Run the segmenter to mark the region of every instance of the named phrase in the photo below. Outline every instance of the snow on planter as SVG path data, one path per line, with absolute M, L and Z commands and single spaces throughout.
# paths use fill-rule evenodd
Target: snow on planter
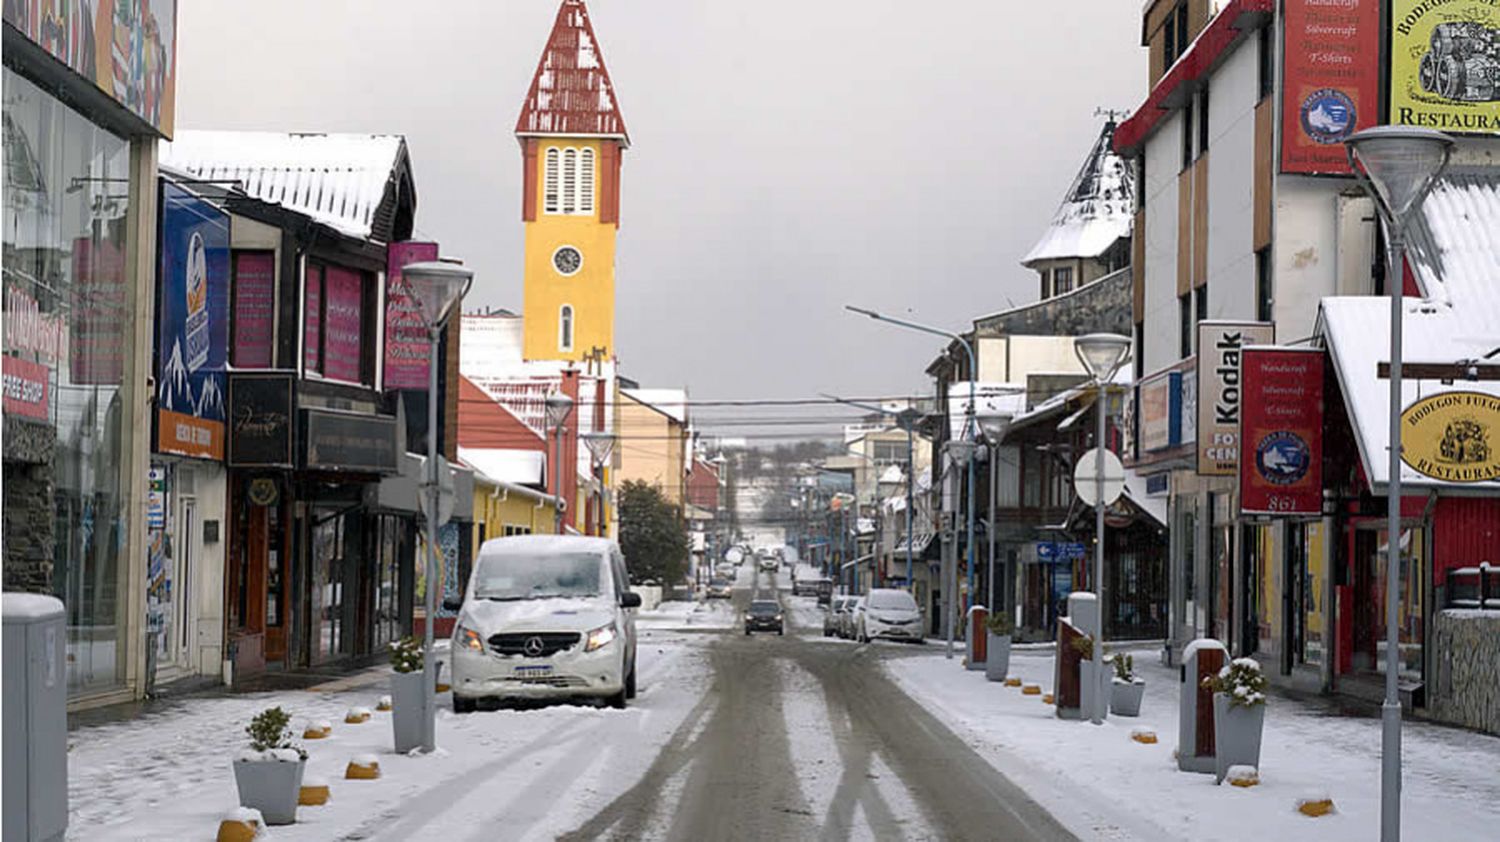
M 225 813 L 219 825 L 215 842 L 251 842 L 264 837 L 264 823 L 260 811 L 250 808 L 238 807 Z
M 1144 744 L 1156 744 L 1158 741 L 1155 731 L 1149 728 L 1141 727 L 1136 727 L 1132 729 L 1130 736 L 1133 741 Z
M 1257 767 L 1246 765 L 1233 765 L 1227 770 L 1226 779 L 1234 786 L 1245 788 L 1260 784 Z
M 380 777 L 379 759 L 373 754 L 361 754 L 351 758 L 346 768 L 345 777 L 351 779 L 372 780 Z
M 323 777 L 304 777 L 299 793 L 298 805 L 313 806 L 320 806 L 326 804 L 332 795 L 328 780 Z
M 392 710 L 392 697 L 389 695 L 384 695 L 379 698 L 375 710 L 385 712 Z
M 372 714 L 369 708 L 363 707 L 352 707 L 346 713 L 344 720 L 346 724 L 360 724 L 366 722 L 371 718 Z
M 245 749 L 239 754 L 238 759 L 244 762 L 277 761 L 295 763 L 303 759 L 301 755 L 296 749 L 288 748 L 281 748 L 262 751 L 257 751 L 253 749 Z
M 1309 817 L 1319 817 L 1336 812 L 1332 798 L 1328 793 L 1320 792 L 1306 795 L 1297 799 L 1296 806 L 1297 811 Z

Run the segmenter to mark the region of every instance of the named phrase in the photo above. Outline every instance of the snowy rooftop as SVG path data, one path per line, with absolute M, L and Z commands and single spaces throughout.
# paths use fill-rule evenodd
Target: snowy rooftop
M 404 137 L 397 135 L 321 134 L 264 132 L 179 130 L 172 141 L 161 145 L 161 163 L 204 180 L 239 181 L 249 196 L 298 211 L 349 236 L 371 238 L 376 214 L 406 154 Z
M 527 486 L 539 486 L 545 483 L 545 456 L 542 452 L 529 450 L 493 448 L 468 448 L 459 446 L 458 457 L 461 462 L 471 468 L 484 479 L 502 483 Z
M 1403 359 L 1407 362 L 1449 363 L 1480 358 L 1500 347 L 1500 169 L 1458 171 L 1442 179 L 1422 206 L 1422 217 L 1413 225 L 1410 264 L 1427 299 L 1406 298 L 1403 325 Z M 1376 489 L 1388 482 L 1387 460 L 1389 383 L 1377 377 L 1377 363 L 1389 360 L 1390 301 L 1383 297 L 1326 297 L 1321 303 L 1320 328 L 1336 368 L 1366 474 Z M 1443 391 L 1474 391 L 1500 395 L 1500 382 L 1456 382 L 1448 386 L 1438 381 L 1406 378 L 1403 383 L 1403 406 Z M 1402 482 L 1413 486 L 1448 487 L 1453 485 L 1418 473 L 1403 465 Z M 1500 481 L 1464 484 L 1473 489 L 1500 490 Z
M 1116 124 L 1112 121 L 1106 123 L 1045 233 L 1021 262 L 1028 266 L 1040 260 L 1097 257 L 1131 230 L 1134 199 L 1133 173 L 1128 162 L 1112 150 L 1112 140 Z
M 527 95 L 515 129 L 516 135 L 575 135 L 616 137 L 628 143 L 628 134 L 614 94 L 614 89 L 591 25 L 588 10 L 583 0 L 563 0 Z

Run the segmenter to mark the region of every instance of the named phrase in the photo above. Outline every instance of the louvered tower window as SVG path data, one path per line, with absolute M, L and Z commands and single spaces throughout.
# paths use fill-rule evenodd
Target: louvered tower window
M 578 200 L 577 204 L 578 212 L 584 214 L 592 214 L 594 209 L 594 150 L 590 148 L 581 149 L 578 185 Z
M 562 177 L 562 214 L 574 214 L 577 209 L 577 184 L 578 150 L 572 147 L 563 150 Z
M 546 150 L 545 157 L 544 186 L 544 212 L 554 214 L 559 212 L 559 164 L 560 150 L 556 147 L 550 147 Z

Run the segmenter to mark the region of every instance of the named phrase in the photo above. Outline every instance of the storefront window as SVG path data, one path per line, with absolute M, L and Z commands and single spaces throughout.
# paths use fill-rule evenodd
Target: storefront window
M 4 560 L 6 589 L 52 590 L 67 608 L 67 675 L 71 695 L 115 688 L 123 684 L 124 593 L 126 524 L 119 467 L 130 416 L 120 392 L 133 312 L 126 285 L 126 217 L 129 206 L 129 142 L 102 129 L 7 67 L 3 72 L 4 211 L 3 234 L 4 306 Z
M 1404 680 L 1422 680 L 1423 614 L 1425 571 L 1427 567 L 1425 529 L 1416 526 L 1402 529 L 1399 548 L 1400 567 L 1398 577 L 1400 590 L 1397 601 L 1400 678 Z M 1387 532 L 1380 529 L 1372 581 L 1373 605 L 1385 606 L 1388 549 Z M 1373 624 L 1374 637 L 1377 642 L 1374 671 L 1385 674 L 1388 641 L 1383 611 L 1378 622 Z
M 1327 574 L 1328 568 L 1324 527 L 1320 524 L 1308 524 L 1304 527 L 1306 568 L 1302 580 L 1303 589 L 1302 604 L 1304 613 L 1302 662 L 1311 665 L 1323 665 L 1329 644 L 1327 639 L 1329 616 L 1327 601 Z

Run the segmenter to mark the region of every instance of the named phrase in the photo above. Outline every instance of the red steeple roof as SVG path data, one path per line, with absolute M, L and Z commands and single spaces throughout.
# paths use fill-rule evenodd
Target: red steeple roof
M 583 0 L 563 0 L 525 101 L 515 130 L 517 135 L 574 135 L 616 137 L 628 144 L 628 134 L 616 101 L 613 84 L 606 68 Z

